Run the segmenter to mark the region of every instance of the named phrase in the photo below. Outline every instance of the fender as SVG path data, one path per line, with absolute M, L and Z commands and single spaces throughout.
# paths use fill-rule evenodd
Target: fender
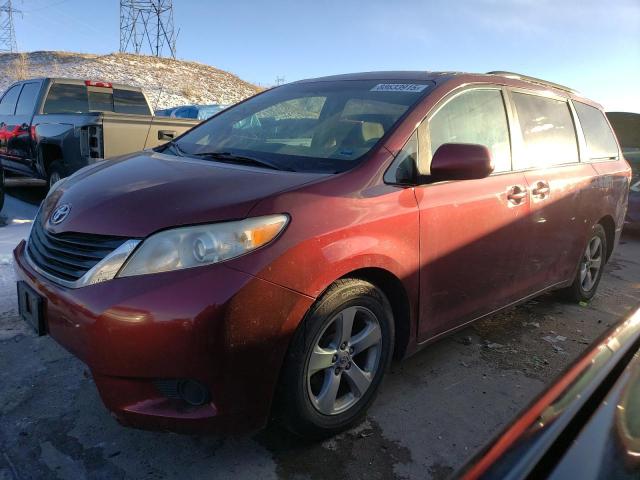
M 74 124 L 66 123 L 41 123 L 34 126 L 35 134 L 35 150 L 36 154 L 35 167 L 39 176 L 46 179 L 46 160 L 43 154 L 47 147 L 54 146 L 60 150 L 61 154 L 60 160 L 63 162 L 66 168 L 71 170 L 75 164 L 79 163 L 80 141 L 79 137 L 76 133 L 76 128 Z
M 400 306 L 408 312 L 408 342 L 407 351 L 412 351 L 417 329 L 419 298 L 419 215 L 413 189 L 395 189 L 383 187 L 382 198 L 376 195 L 354 197 L 350 208 L 340 208 L 333 217 L 324 216 L 324 222 L 319 219 L 318 212 L 324 210 L 333 211 L 334 197 L 319 196 L 309 198 L 308 189 L 301 196 L 299 191 L 282 195 L 272 204 L 265 202 L 253 211 L 252 215 L 259 215 L 282 211 L 288 212 L 292 219 L 286 231 L 271 245 L 225 263 L 230 267 L 292 290 L 316 300 L 336 280 L 356 272 L 362 276 L 362 269 L 370 269 L 367 273 L 375 272 L 397 279 L 402 286 L 409 304 Z M 325 225 L 327 217 L 331 220 L 332 226 Z

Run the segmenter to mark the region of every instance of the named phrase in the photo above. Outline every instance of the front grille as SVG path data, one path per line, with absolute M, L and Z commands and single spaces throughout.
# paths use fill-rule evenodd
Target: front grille
M 71 282 L 78 280 L 88 271 L 114 250 L 123 244 L 128 239 L 121 237 L 76 233 L 67 233 L 55 234 L 46 230 L 39 218 L 36 218 L 28 242 L 27 251 L 32 262 L 43 271 L 57 278 Z

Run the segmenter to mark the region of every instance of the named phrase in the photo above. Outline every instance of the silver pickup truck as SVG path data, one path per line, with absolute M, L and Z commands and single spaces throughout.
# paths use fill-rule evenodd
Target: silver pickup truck
M 5 170 L 14 174 L 47 180 L 50 186 L 61 178 L 71 174 L 80 168 L 96 161 L 157 146 L 176 137 L 199 123 L 199 120 L 181 119 L 154 116 L 147 100 L 140 88 L 97 81 L 57 78 L 41 78 L 21 81 L 10 86 L 0 99 L 0 161 Z

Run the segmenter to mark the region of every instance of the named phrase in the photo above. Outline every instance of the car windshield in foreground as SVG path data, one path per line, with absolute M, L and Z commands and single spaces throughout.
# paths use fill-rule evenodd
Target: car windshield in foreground
M 175 142 L 180 153 L 187 156 L 197 156 L 215 161 L 232 161 L 239 163 L 248 158 L 246 163 L 284 170 L 330 173 L 338 173 L 354 167 L 360 160 L 434 84 L 428 81 L 344 80 L 290 84 L 270 90 L 226 110 L 186 134 Z M 169 153 L 177 150 L 166 148 Z
M 214 159 L 223 162 L 233 163 L 248 164 L 279 170 L 293 170 L 276 165 L 266 160 L 258 158 L 233 154 L 229 152 L 199 152 L 191 155 L 195 156 Z

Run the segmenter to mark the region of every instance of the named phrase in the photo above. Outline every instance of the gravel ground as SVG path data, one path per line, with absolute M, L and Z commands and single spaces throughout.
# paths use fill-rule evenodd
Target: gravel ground
M 248 478 L 319 479 L 339 477 L 356 479 L 421 478 L 447 478 L 533 399 L 557 374 L 605 330 L 640 302 L 640 237 L 625 237 L 607 268 L 597 296 L 589 305 L 571 305 L 549 294 L 486 319 L 432 345 L 404 362 L 394 364 L 366 421 L 353 430 L 322 443 L 303 443 L 274 428 L 249 436 L 183 435 L 139 431 L 120 427 L 103 407 L 87 368 L 48 337 L 37 338 L 18 321 L 11 262 L 0 262 L 0 480 L 39 478 L 81 479 L 146 478 Z M 0 246 L 3 232 L 10 226 L 0 228 Z

